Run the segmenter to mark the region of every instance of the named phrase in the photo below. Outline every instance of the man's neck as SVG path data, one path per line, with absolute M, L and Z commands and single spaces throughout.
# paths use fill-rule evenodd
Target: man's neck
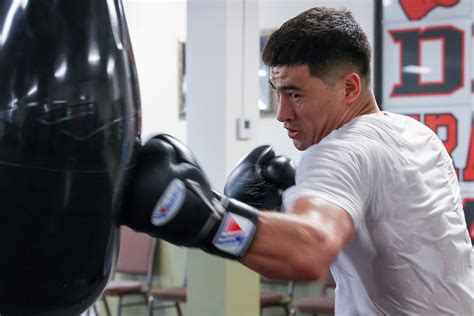
M 378 106 L 372 91 L 369 90 L 362 94 L 359 99 L 350 106 L 348 111 L 345 114 L 341 123 L 340 127 L 344 125 L 356 117 L 364 115 L 369 114 L 380 112 L 380 110 Z

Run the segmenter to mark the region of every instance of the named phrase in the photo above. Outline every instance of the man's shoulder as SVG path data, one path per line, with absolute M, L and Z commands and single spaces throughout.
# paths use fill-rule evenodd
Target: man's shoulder
M 415 121 L 411 118 L 401 115 L 390 113 L 390 119 L 384 118 L 380 115 L 375 115 L 361 116 L 329 134 L 318 143 L 308 147 L 303 156 L 310 159 L 318 157 L 325 157 L 336 161 L 350 159 L 363 161 L 374 157 L 374 155 L 380 158 L 386 154 L 390 154 L 390 149 L 394 143 L 400 142 L 399 125 L 404 125 L 406 120 Z
M 300 159 L 300 164 L 305 165 L 305 164 L 325 166 L 325 167 L 357 164 L 360 163 L 365 164 L 364 161 L 367 161 L 374 151 L 377 145 L 368 138 L 364 137 L 358 137 L 354 138 L 349 135 L 337 133 L 333 133 L 323 139 L 318 143 L 307 148 Z

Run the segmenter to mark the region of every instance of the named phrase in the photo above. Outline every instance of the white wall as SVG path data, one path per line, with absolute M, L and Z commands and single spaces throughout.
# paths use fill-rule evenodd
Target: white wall
M 186 0 L 124 0 L 124 5 L 137 66 L 142 100 L 142 134 L 144 140 L 157 133 L 169 133 L 186 143 L 187 122 L 178 118 L 178 67 L 177 38 L 186 38 Z M 344 7 L 352 11 L 367 33 L 373 45 L 373 0 L 259 0 L 259 14 L 258 19 L 261 30 L 277 28 L 286 20 L 309 8 L 320 5 L 336 7 Z M 258 144 L 268 143 L 273 145 L 277 153 L 287 155 L 298 161 L 301 155 L 293 146 L 281 124 L 271 115 L 261 116 L 260 122 L 255 122 L 254 139 Z M 227 122 L 227 128 L 235 129 L 235 121 Z M 256 38 L 253 33 L 246 36 Z M 256 64 L 252 58 L 248 63 Z M 232 162 L 236 161 L 241 157 L 235 157 Z
M 186 34 L 186 0 L 124 0 L 123 2 L 137 67 L 141 95 L 142 109 L 142 138 L 145 140 L 158 133 L 169 133 L 186 143 L 186 122 L 178 118 L 178 38 L 183 39 Z M 184 280 L 184 272 L 186 268 L 186 249 L 176 247 L 165 242 L 160 242 L 159 258 L 157 266 L 160 277 L 160 283 L 167 286 L 182 285 Z
M 186 34 L 186 0 L 124 0 L 124 7 L 137 66 L 142 104 L 142 131 L 143 139 L 147 139 L 156 133 L 169 133 L 186 142 L 186 122 L 178 118 L 178 38 L 184 38 Z

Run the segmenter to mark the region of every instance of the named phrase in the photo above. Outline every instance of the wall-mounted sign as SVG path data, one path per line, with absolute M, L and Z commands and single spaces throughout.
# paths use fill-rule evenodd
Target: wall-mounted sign
M 471 0 L 385 0 L 383 10 L 383 86 L 382 109 L 389 111 L 408 115 L 429 126 L 440 138 L 451 156 L 460 183 L 466 221 L 474 244 L 474 110 L 473 87 L 474 65 L 473 26 L 474 6 Z

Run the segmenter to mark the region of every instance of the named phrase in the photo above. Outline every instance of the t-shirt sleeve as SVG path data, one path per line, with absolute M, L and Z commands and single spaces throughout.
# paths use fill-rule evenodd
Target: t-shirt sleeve
M 301 159 L 296 172 L 296 185 L 285 192 L 283 197 L 284 205 L 287 209 L 298 198 L 304 196 L 315 196 L 326 200 L 346 210 L 351 216 L 357 229 L 364 218 L 369 196 L 370 190 L 369 182 L 370 172 L 367 167 L 367 158 L 354 147 L 354 145 L 343 141 L 340 141 L 335 144 L 317 144 L 312 146 L 306 150 Z

